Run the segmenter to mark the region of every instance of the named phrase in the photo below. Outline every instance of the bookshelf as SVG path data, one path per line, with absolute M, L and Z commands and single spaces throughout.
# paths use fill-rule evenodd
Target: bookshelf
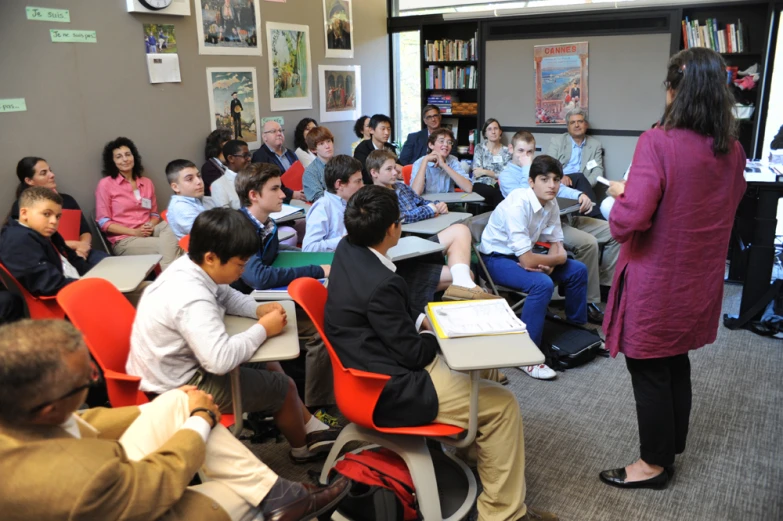
M 475 21 L 450 23 L 427 24 L 421 25 L 421 36 L 422 48 L 420 65 L 422 72 L 421 79 L 422 107 L 431 102 L 441 108 L 443 126 L 453 125 L 457 127 L 456 142 L 451 153 L 460 159 L 471 159 L 473 154 L 459 154 L 456 148 L 460 146 L 469 146 L 469 132 L 480 128 L 478 104 L 480 99 L 479 63 L 479 23 Z
M 732 74 L 732 80 L 738 77 L 737 73 L 746 70 L 756 64 L 758 71 L 758 80 L 753 87 L 742 89 L 732 81 L 731 88 L 737 102 L 745 106 L 754 106 L 752 117 L 739 119 L 739 139 L 745 150 L 747 156 L 751 158 L 755 156 L 758 124 L 762 102 L 762 84 L 765 74 L 766 48 L 769 23 L 769 2 L 756 1 L 739 4 L 707 4 L 682 10 L 682 21 L 688 20 L 692 28 L 697 20 L 701 29 L 689 32 L 687 26 L 683 26 L 683 32 L 680 36 L 680 49 L 686 48 L 686 37 L 692 45 L 694 34 L 700 34 L 701 38 L 700 46 L 708 47 L 720 52 Z M 731 38 L 729 28 L 730 24 L 737 28 L 741 25 L 740 33 Z M 708 27 L 708 20 L 713 29 L 711 34 L 703 28 Z

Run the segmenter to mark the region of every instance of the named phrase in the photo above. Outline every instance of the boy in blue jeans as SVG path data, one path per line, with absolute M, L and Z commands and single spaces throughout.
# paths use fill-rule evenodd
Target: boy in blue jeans
M 580 262 L 568 259 L 563 244 L 563 234 L 556 197 L 563 174 L 561 164 L 550 156 L 543 155 L 533 159 L 529 173 L 529 189 L 519 189 L 512 192 L 498 206 L 491 216 L 483 233 L 479 250 L 493 280 L 498 284 L 528 293 L 520 315 L 533 341 L 541 346 L 546 310 L 554 289 L 554 282 L 563 282 L 566 290 L 565 310 L 568 320 L 580 324 L 587 323 L 587 267 Z M 557 374 L 545 364 L 520 368 L 531 377 L 539 379 L 553 379 Z M 551 244 L 548 254 L 535 254 L 532 249 L 537 241 L 547 242 Z

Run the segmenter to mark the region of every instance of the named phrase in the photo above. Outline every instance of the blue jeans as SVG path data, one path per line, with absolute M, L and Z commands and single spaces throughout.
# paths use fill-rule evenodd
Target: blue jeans
M 566 315 L 569 320 L 579 324 L 587 323 L 587 289 L 588 271 L 583 263 L 570 259 L 564 264 L 556 267 L 550 276 L 539 272 L 530 272 L 519 266 L 517 257 L 497 254 L 481 255 L 492 279 L 497 284 L 521 291 L 528 295 L 522 308 L 520 317 L 527 327 L 528 332 L 537 346 L 541 346 L 546 310 L 554 290 L 554 282 L 563 282 L 565 286 L 565 305 Z

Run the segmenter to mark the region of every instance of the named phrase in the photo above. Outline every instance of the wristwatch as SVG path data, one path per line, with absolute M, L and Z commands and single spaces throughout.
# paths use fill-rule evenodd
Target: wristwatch
M 191 411 L 190 414 L 191 417 L 195 414 L 199 412 L 205 412 L 209 415 L 212 420 L 212 423 L 211 428 L 214 428 L 217 424 L 218 422 L 216 414 L 211 410 L 206 408 L 200 407 L 202 408 L 196 408 Z

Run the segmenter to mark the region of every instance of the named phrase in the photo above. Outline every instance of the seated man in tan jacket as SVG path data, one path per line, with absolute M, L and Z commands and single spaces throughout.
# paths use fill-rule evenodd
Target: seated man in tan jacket
M 324 489 L 292 482 L 277 476 L 219 423 L 220 413 L 211 396 L 189 385 L 166 393 L 142 407 L 96 408 L 76 413 L 98 375 L 80 333 L 65 321 L 26 320 L 0 327 L 0 473 L 0 497 L 6 498 L 8 506 L 2 514 L 3 520 L 164 520 L 215 521 L 264 519 L 276 521 L 310 519 L 333 508 L 347 492 L 349 482 L 341 477 Z M 203 484 L 188 487 L 197 471 Z

